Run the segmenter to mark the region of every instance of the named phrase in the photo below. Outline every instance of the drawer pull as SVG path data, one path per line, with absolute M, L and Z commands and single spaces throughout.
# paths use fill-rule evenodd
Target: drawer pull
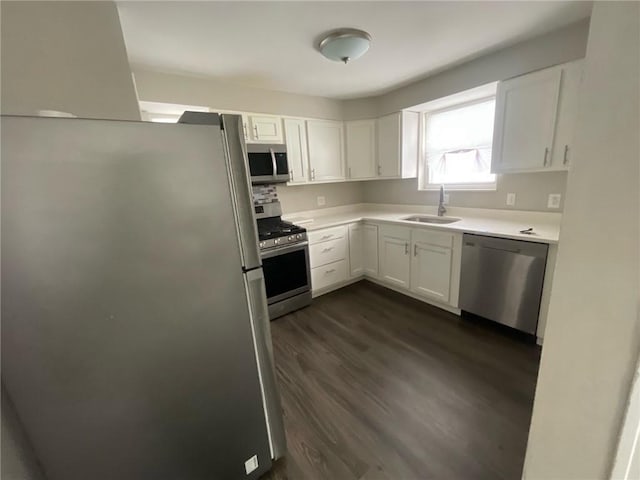
M 327 235 L 324 235 L 320 238 L 323 240 L 329 239 L 333 237 L 333 235 L 331 234 Z
M 325 275 L 332 273 L 336 271 L 335 269 L 330 269 L 325 271 Z
M 325 248 L 321 251 L 324 253 L 329 252 L 335 248 L 333 247 L 328 247 L 326 248 Z

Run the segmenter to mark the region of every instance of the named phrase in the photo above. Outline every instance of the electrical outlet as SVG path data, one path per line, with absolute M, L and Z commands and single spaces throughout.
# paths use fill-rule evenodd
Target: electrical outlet
M 254 470 L 258 468 L 258 462 L 257 455 L 254 455 L 254 456 L 248 459 L 245 463 L 245 470 L 247 475 L 254 471 Z
M 324 196 L 317 196 L 317 205 L 320 206 L 324 206 L 326 204 L 326 200 Z
M 507 205 L 510 206 L 514 206 L 516 203 L 516 194 L 514 193 L 507 193 L 506 202 Z
M 444 205 L 449 205 L 450 197 L 448 193 L 444 193 L 443 197 L 443 201 Z
M 561 196 L 561 194 L 549 194 L 548 199 L 548 208 L 551 208 L 556 209 L 560 208 Z

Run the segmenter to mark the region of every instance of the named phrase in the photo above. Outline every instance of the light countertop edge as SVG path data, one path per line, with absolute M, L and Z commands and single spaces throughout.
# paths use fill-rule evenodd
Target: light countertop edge
M 350 206 L 314 211 L 301 212 L 284 215 L 285 219 L 312 231 L 364 221 L 393 224 L 416 228 L 422 228 L 441 231 L 476 234 L 548 244 L 557 244 L 559 240 L 561 214 L 548 214 L 540 212 L 518 212 L 500 211 L 490 212 L 486 210 L 465 208 L 451 208 L 445 216 L 461 218 L 461 220 L 450 224 L 426 224 L 404 220 L 403 218 L 413 214 L 435 215 L 431 208 L 418 206 L 403 206 L 358 204 Z M 534 229 L 535 235 L 522 234 L 518 232 L 531 227 Z

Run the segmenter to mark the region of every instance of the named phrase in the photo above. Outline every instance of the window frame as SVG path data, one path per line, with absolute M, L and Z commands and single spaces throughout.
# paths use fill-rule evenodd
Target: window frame
M 429 183 L 429 169 L 427 163 L 427 117 L 430 115 L 438 114 L 486 102 L 490 100 L 496 100 L 497 94 L 495 92 L 491 94 L 465 101 L 456 102 L 444 107 L 420 111 L 420 155 L 418 167 L 418 191 L 438 191 L 443 184 Z M 482 191 L 493 192 L 497 191 L 498 174 L 494 174 L 496 179 L 492 182 L 454 183 L 444 184 L 445 190 L 452 191 Z M 494 114 L 494 128 L 495 126 L 495 112 Z

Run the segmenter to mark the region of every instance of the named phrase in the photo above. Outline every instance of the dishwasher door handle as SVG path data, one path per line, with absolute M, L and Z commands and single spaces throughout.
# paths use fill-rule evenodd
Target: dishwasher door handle
M 510 249 L 493 247 L 485 245 L 480 245 L 481 248 L 483 248 L 498 251 L 519 254 L 521 253 L 521 249 Z

